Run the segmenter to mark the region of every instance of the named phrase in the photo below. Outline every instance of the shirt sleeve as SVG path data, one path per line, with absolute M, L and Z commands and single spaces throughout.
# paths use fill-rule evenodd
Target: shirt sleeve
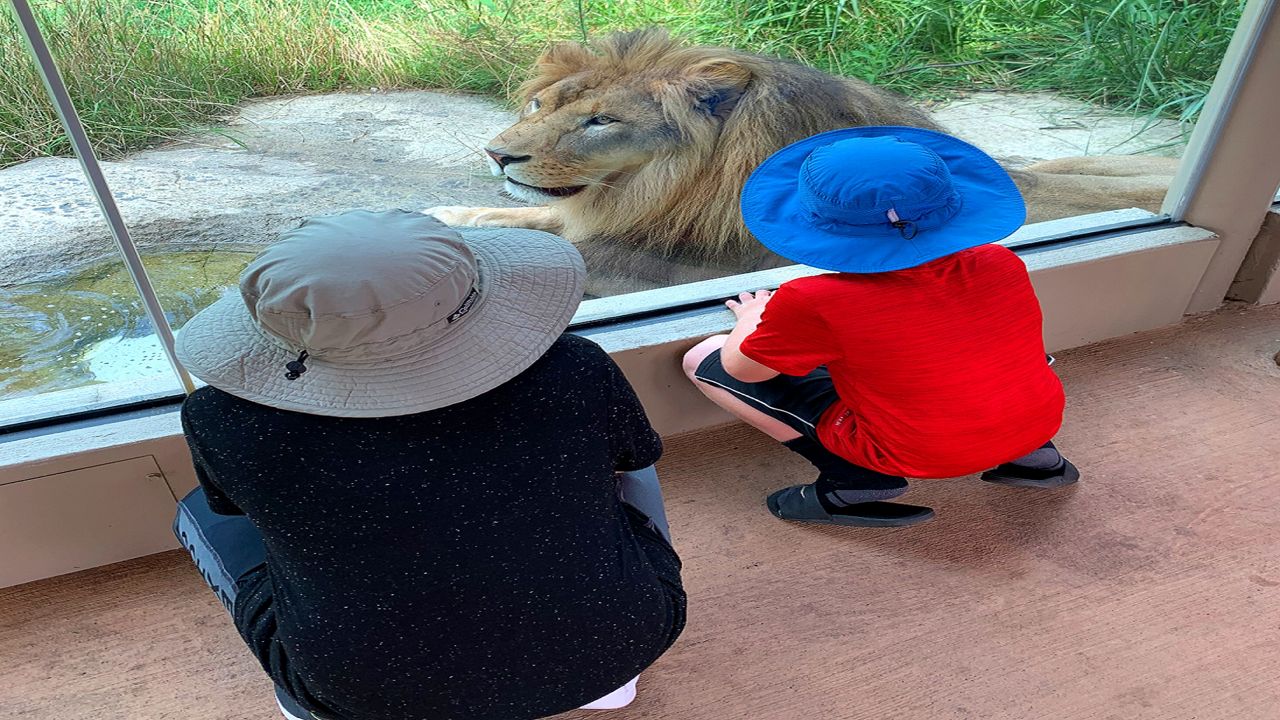
M 782 374 L 797 377 L 806 375 L 815 369 L 836 359 L 830 332 L 821 316 L 817 314 L 803 293 L 788 283 L 781 286 L 772 296 L 755 331 L 741 343 L 740 350 L 746 357 Z
M 185 405 L 181 413 L 183 428 L 191 455 L 197 479 L 204 491 L 207 503 L 211 511 L 220 515 L 241 515 L 245 514 L 218 486 L 213 478 L 213 474 L 202 456 L 189 420 Z
M 610 448 L 616 471 L 623 472 L 644 469 L 656 463 L 663 451 L 661 439 L 651 425 L 643 407 L 627 379 L 615 362 L 602 352 L 608 365 L 609 406 L 608 413 Z

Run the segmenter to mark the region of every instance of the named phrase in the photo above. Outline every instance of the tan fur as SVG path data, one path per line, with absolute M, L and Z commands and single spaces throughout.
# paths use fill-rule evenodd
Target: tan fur
M 516 227 L 543 231 L 561 235 L 564 231 L 564 221 L 552 207 L 499 208 L 473 208 L 462 206 L 440 206 L 431 209 L 430 214 L 449 225 L 481 227 Z
M 1033 164 L 1021 171 L 1010 172 L 1026 199 L 1028 212 L 1027 222 L 1031 223 L 1122 208 L 1138 208 L 1157 213 L 1178 166 L 1178 159 L 1152 156 L 1089 156 L 1054 159 Z
M 573 42 L 553 46 L 536 63 L 534 76 L 520 89 L 525 110 L 517 123 L 492 140 L 490 149 L 521 159 L 506 167 L 508 177 L 538 187 L 586 186 L 577 195 L 553 200 L 549 211 L 560 221 L 560 233 L 580 246 L 593 273 L 640 280 L 639 286 L 668 284 L 776 266 L 785 262 L 761 248 L 741 222 L 738 198 L 746 178 L 759 163 L 784 145 L 823 131 L 859 125 L 903 125 L 939 129 L 927 114 L 900 97 L 856 79 L 835 77 L 801 65 L 724 48 L 687 45 L 658 29 L 607 35 L 588 48 Z M 1122 169 L 1131 159 L 1084 158 L 1077 162 L 1057 161 L 1014 174 L 1031 207 L 1031 222 L 1111 208 L 1134 206 L 1155 209 L 1169 178 L 1146 173 L 1128 179 Z M 521 223 L 519 216 L 488 209 L 447 208 L 429 210 L 452 224 L 487 225 Z M 543 230 L 556 225 L 545 208 L 528 216 Z M 603 116 L 620 120 L 605 127 L 590 127 L 590 118 Z

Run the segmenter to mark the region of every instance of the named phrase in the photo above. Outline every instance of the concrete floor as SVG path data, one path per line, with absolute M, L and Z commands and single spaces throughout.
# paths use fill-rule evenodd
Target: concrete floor
M 1058 440 L 1085 475 L 1080 485 L 1054 492 L 988 486 L 973 479 L 919 483 L 908 498 L 939 510 L 931 524 L 895 531 L 812 528 L 777 522 L 762 507 L 763 494 L 778 486 L 811 479 L 805 464 L 741 425 L 674 439 L 661 465 L 676 543 L 683 556 L 690 609 L 688 630 L 671 652 L 642 676 L 638 701 L 621 712 L 564 716 L 666 720 L 1266 720 L 1280 716 L 1280 367 L 1280 309 L 1236 306 L 1170 328 L 1059 354 L 1058 366 L 1069 396 L 1068 421 Z M 8 720 L 159 720 L 265 720 L 274 716 L 269 685 L 185 557 L 175 552 L 0 591 L 0 716 Z

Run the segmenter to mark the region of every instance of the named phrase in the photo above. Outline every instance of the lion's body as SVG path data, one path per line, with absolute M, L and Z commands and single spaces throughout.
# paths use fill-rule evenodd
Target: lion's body
M 480 211 L 439 213 L 447 221 L 465 224 L 528 224 L 557 231 L 579 245 L 595 278 L 610 277 L 609 293 L 778 266 L 785 262 L 760 247 L 740 220 L 739 195 L 746 178 L 768 155 L 797 140 L 832 129 L 863 125 L 903 125 L 939 129 L 927 114 L 903 98 L 855 79 L 836 77 L 799 64 L 722 48 L 686 45 L 657 30 L 612 34 L 595 42 L 591 51 L 576 44 L 554 46 L 541 60 L 522 94 L 533 109 L 492 142 L 509 164 L 501 168 L 526 196 L 544 188 L 573 190 L 567 197 L 549 197 L 552 212 L 497 211 L 482 221 Z M 1032 221 L 1116 207 L 1117 194 L 1138 207 L 1158 202 L 1160 177 L 1144 176 L 1141 181 L 1093 168 L 1074 175 L 1071 164 L 1013 173 L 1027 197 Z M 1109 175 L 1104 192 L 1087 190 L 1092 175 Z M 601 117 L 612 127 L 592 126 Z

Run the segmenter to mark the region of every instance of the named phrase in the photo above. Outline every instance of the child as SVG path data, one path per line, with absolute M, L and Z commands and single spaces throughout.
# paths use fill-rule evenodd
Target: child
M 732 333 L 707 339 L 684 356 L 684 370 L 708 398 L 811 461 L 819 471 L 817 482 L 778 490 L 766 500 L 771 513 L 784 520 L 871 527 L 912 525 L 933 517 L 930 508 L 886 502 L 907 492 L 906 478 L 946 478 L 982 472 L 984 481 L 1044 489 L 1074 483 L 1080 475 L 1050 442 L 1062 422 L 1064 399 L 1061 384 L 1045 360 L 1040 309 L 1023 262 L 1009 250 L 993 243 L 1013 233 L 1025 220 L 1024 202 L 1010 177 L 991 157 L 962 141 L 937 132 L 906 127 L 862 127 L 827 132 L 788 146 L 766 160 L 750 177 L 741 196 L 745 223 L 762 244 L 792 261 L 836 272 L 787 282 L 775 292 L 746 293 L 726 304 L 738 318 Z

